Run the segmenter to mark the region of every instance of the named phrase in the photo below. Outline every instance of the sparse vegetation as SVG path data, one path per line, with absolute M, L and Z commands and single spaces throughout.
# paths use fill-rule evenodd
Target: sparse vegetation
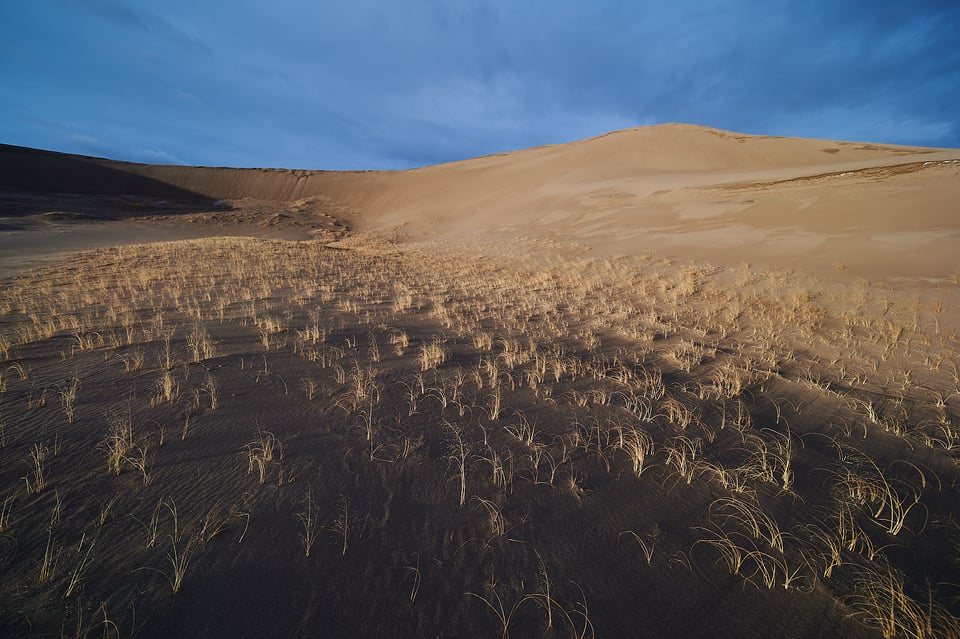
M 47 481 L 45 473 L 46 461 L 49 454 L 49 449 L 44 445 L 37 443 L 31 447 L 27 462 L 29 469 L 29 475 L 23 478 L 26 485 L 26 492 L 29 494 L 34 494 L 42 492 L 47 485 Z
M 398 253 L 381 244 L 360 242 L 334 250 L 314 243 L 220 238 L 104 249 L 70 257 L 66 268 L 39 267 L 7 280 L 0 298 L 1 415 L 0 540 L 10 539 L 0 597 L 31 613 L 38 632 L 135 625 L 124 607 L 182 611 L 188 588 L 223 594 L 239 580 L 291 565 L 314 590 L 290 594 L 331 628 L 341 621 L 318 601 L 371 602 L 397 622 L 383 636 L 474 635 L 618 636 L 635 630 L 653 583 L 667 599 L 710 599 L 722 587 L 734 615 L 754 615 L 756 601 L 792 606 L 800 590 L 823 614 L 797 604 L 797 633 L 843 634 L 847 624 L 886 636 L 956 636 L 960 400 L 956 289 L 923 291 L 908 298 L 896 290 L 815 280 L 804 274 L 662 262 L 649 258 L 594 258 L 504 251 L 497 255 L 430 245 Z M 586 609 L 610 578 L 617 584 L 621 619 Z M 69 610 L 41 602 L 36 582 L 68 598 Z M 684 623 L 667 614 L 651 635 L 680 636 Z M 173 632 L 170 623 L 153 616 L 144 636 Z M 23 634 L 26 622 L 6 616 L 0 622 Z M 247 585 L 262 596 L 276 582 Z M 371 615 L 369 635 L 384 630 Z
M 312 493 L 309 489 L 304 500 L 304 505 L 302 510 L 297 513 L 297 518 L 300 522 L 303 528 L 301 539 L 303 543 L 305 557 L 309 557 L 317 535 L 318 529 L 318 516 L 316 505 L 312 498 Z

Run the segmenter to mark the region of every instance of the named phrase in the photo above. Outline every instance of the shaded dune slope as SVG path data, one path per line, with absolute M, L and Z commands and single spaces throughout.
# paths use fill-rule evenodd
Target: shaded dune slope
M 346 173 L 268 169 L 245 169 L 138 164 L 4 145 L 0 145 L 0 167 L 3 173 L 2 186 L 6 188 L 43 192 L 127 195 L 141 195 L 178 198 L 216 200 L 250 197 L 269 200 L 286 201 L 324 194 L 331 184 L 338 183 L 351 174 Z

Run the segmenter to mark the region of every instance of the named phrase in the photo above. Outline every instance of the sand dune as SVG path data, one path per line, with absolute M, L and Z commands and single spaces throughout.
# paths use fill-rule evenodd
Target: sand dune
M 619 131 L 595 139 L 401 172 L 326 172 L 149 166 L 0 146 L 0 636 L 275 637 L 777 637 L 960 637 L 960 275 L 957 264 L 960 151 L 748 136 L 685 125 Z
M 636 128 L 564 145 L 555 145 L 401 172 L 348 172 L 180 167 L 132 164 L 6 147 L 0 148 L 5 185 L 22 190 L 153 195 L 221 200 L 312 201 L 359 230 L 380 232 L 402 240 L 476 237 L 498 241 L 518 236 L 567 242 L 607 254 L 650 252 L 728 263 L 747 262 L 821 270 L 836 267 L 867 277 L 946 277 L 955 269 L 951 257 L 960 235 L 956 204 L 960 199 L 960 151 L 737 134 L 698 126 L 678 124 Z
M 406 224 L 409 230 L 456 236 L 478 232 L 499 238 L 521 235 L 577 242 L 605 252 L 626 253 L 654 250 L 723 262 L 742 260 L 820 268 L 842 262 L 865 275 L 940 275 L 958 238 L 955 202 L 960 201 L 960 152 L 825 141 L 745 136 L 681 124 L 617 132 L 597 139 L 394 174 L 382 174 L 357 204 L 366 213 L 365 219 L 380 228 Z M 876 238 L 908 230 L 913 240 L 893 246 Z

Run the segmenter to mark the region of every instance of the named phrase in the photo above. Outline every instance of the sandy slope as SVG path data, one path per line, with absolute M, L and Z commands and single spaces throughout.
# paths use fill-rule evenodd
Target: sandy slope
M 902 275 L 943 276 L 958 238 L 956 201 L 960 201 L 960 152 L 740 135 L 685 125 L 669 125 L 624 131 L 568 145 L 548 147 L 380 177 L 371 194 L 359 203 L 380 227 L 404 224 L 414 235 L 419 231 L 455 235 L 478 232 L 499 236 L 522 235 L 575 241 L 606 252 L 625 253 L 653 250 L 726 262 L 739 260 L 817 268 L 842 263 L 870 276 Z
M 959 152 L 745 136 L 681 124 L 618 132 L 596 139 L 402 172 L 347 173 L 146 166 L 0 146 L 0 637 L 489 637 L 959 637 L 960 623 L 960 286 L 942 281 L 955 272 Z M 34 269 L 27 262 L 39 255 L 93 247 Z
M 572 242 L 606 254 L 648 252 L 728 263 L 750 262 L 818 270 L 836 268 L 867 277 L 947 277 L 956 269 L 952 255 L 960 235 L 956 201 L 960 201 L 960 151 L 746 135 L 679 123 L 633 129 L 564 145 L 555 145 L 401 172 L 332 172 L 151 166 L 33 152 L 11 147 L 0 148 L 5 183 L 14 187 L 47 190 L 145 194 L 178 197 L 192 194 L 215 200 L 251 198 L 282 201 L 313 200 L 360 230 L 379 231 L 407 240 L 480 236 L 498 241 L 516 236 Z

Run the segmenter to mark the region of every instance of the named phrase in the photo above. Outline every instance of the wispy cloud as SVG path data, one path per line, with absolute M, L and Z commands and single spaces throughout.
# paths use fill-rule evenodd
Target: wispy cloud
M 146 148 L 138 151 L 137 154 L 142 159 L 141 161 L 148 163 L 184 165 L 189 164 L 182 159 L 162 149 L 154 148 Z
M 817 137 L 868 142 L 894 142 L 907 145 L 926 146 L 938 146 L 945 140 L 957 135 L 956 122 L 937 118 L 925 119 L 912 116 L 907 112 L 879 110 L 868 103 L 841 108 L 828 106 L 822 109 L 773 118 L 764 123 L 765 129 L 761 132 L 802 137 Z
M 8 141 L 73 149 L 86 148 L 68 135 L 14 116 L 26 112 L 48 120 L 73 121 L 124 157 L 139 157 L 149 148 L 191 163 L 299 166 L 313 168 L 403 168 L 596 135 L 609 130 L 658 122 L 685 121 L 750 132 L 960 147 L 960 49 L 953 43 L 960 30 L 960 5 L 951 2 L 879 3 L 865 1 L 703 0 L 681 3 L 558 0 L 506 3 L 478 0 L 462 3 L 423 1 L 401 5 L 372 0 L 338 3 L 285 0 L 269 5 L 241 0 L 229 4 L 180 1 L 152 5 L 132 0 L 38 0 L 34 3 L 5 3 L 0 10 L 7 37 L 0 41 L 0 57 L 16 63 L 0 66 L 0 134 Z
M 180 89 L 176 89 L 175 96 L 186 103 L 192 106 L 205 109 L 209 107 L 202 99 L 187 91 Z
M 186 30 L 179 27 L 171 20 L 139 3 L 126 0 L 80 0 L 73 2 L 61 0 L 61 7 L 69 4 L 88 11 L 92 14 L 123 29 L 162 38 L 178 46 L 185 46 L 195 49 L 208 50 L 206 43 L 199 37 Z

